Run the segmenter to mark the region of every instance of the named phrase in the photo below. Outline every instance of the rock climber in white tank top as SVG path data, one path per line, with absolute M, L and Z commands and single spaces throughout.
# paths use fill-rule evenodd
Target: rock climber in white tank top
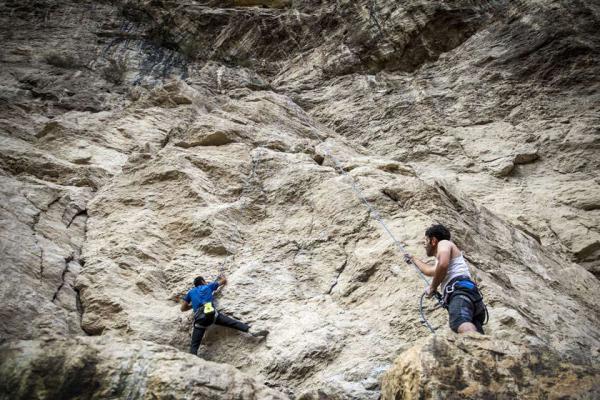
M 405 254 L 405 261 L 414 263 L 425 275 L 433 277 L 431 284 L 426 289 L 427 297 L 431 298 L 440 286 L 449 312 L 449 321 L 451 329 L 458 333 L 475 332 L 483 333 L 483 326 L 486 316 L 486 311 L 480 293 L 472 279 L 468 266 L 461 251 L 450 239 L 450 232 L 441 223 L 430 227 L 425 231 L 424 246 L 428 257 L 436 257 L 435 265 L 431 265 L 409 254 Z

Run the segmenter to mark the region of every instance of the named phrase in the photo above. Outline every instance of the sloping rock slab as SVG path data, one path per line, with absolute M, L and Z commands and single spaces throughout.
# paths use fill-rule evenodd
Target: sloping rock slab
M 6 342 L 0 346 L 0 399 L 193 399 L 288 399 L 283 395 L 270 389 L 254 379 L 239 372 L 233 366 L 205 361 L 195 356 L 178 351 L 171 347 L 143 341 L 127 341 L 113 337 L 103 336 L 53 340 L 17 341 Z
M 537 346 L 530 346 L 484 336 L 475 335 L 454 336 L 434 336 L 402 353 L 382 379 L 382 400 L 418 399 L 600 399 L 600 371 L 590 366 L 575 365 L 561 360 L 549 349 Z

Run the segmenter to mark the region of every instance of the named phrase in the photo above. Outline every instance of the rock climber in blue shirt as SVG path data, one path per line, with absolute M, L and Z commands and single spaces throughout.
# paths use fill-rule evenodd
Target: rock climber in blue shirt
M 213 303 L 213 296 L 218 287 L 226 285 L 227 281 L 224 276 L 220 276 L 213 282 L 207 284 L 203 277 L 199 276 L 194 279 L 194 288 L 190 289 L 182 301 L 181 308 L 183 312 L 194 309 L 194 327 L 192 337 L 190 352 L 196 355 L 206 330 L 210 325 L 215 324 L 235 329 L 240 331 L 249 333 L 255 337 L 263 338 L 268 335 L 268 331 L 262 330 L 255 332 L 250 332 L 251 327 L 246 324 L 228 316 L 223 313 L 216 310 Z

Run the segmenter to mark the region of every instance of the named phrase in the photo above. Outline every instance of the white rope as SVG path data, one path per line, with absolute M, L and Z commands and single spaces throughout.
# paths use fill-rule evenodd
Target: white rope
M 320 136 L 314 131 L 315 135 L 324 146 L 326 155 L 330 157 L 334 163 L 336 167 L 344 177 L 349 177 L 351 188 L 357 196 L 367 208 L 370 214 L 383 228 L 386 233 L 392 240 L 396 246 L 403 254 L 407 253 L 404 247 L 398 239 L 394 235 L 388 227 L 379 213 L 369 202 L 364 195 L 362 191 L 358 186 L 356 180 L 343 169 L 340 162 L 334 157 L 327 145 Z M 435 336 L 435 330 L 425 317 L 423 309 L 423 298 L 426 294 L 424 293 L 420 296 L 419 307 L 419 311 L 422 325 L 425 325 Z M 411 260 L 410 264 L 413 266 L 420 277 L 428 287 L 430 283 L 420 269 Z M 441 300 L 437 298 L 439 304 L 441 305 Z
M 329 156 L 335 165 L 336 169 L 338 169 L 343 176 L 349 178 L 351 188 L 357 196 L 367 208 L 372 218 L 378 222 L 397 247 L 403 254 L 407 253 L 404 247 L 398 239 L 394 235 L 384 221 L 380 214 L 370 203 L 366 198 L 353 177 L 344 170 L 341 164 L 333 155 L 327 144 L 323 140 L 315 131 L 315 135 L 324 146 L 326 155 Z M 415 263 L 411 261 L 411 263 L 420 277 L 425 283 L 428 286 L 430 283 L 420 269 L 419 270 Z

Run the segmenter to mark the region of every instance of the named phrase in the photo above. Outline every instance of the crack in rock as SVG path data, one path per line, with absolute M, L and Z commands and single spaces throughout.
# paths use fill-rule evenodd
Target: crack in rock
M 383 37 L 389 41 L 395 51 L 396 52 L 400 52 L 396 45 L 396 43 L 390 36 L 383 28 L 377 18 L 376 14 L 377 12 L 373 0 L 371 0 L 368 5 L 369 16 L 371 20 L 374 24 L 382 37 Z
M 394 193 L 387 189 L 383 189 L 382 188 L 381 193 L 397 204 L 399 201 L 399 200 L 398 196 Z
M 42 214 L 43 210 L 38 208 L 39 212 L 35 216 L 32 225 L 32 229 L 35 242 L 36 246 L 40 249 L 40 263 L 39 267 L 40 275 L 40 284 L 43 280 L 44 270 L 44 250 L 39 240 L 38 235 L 45 236 L 37 231 L 37 225 L 39 224 Z M 48 212 L 53 205 L 62 199 L 62 196 L 58 196 L 51 201 L 51 202 L 47 204 L 45 212 Z M 26 199 L 36 208 L 35 204 L 25 196 Z
M 63 287 L 65 283 L 65 276 L 69 269 L 69 263 L 74 260 L 74 256 L 72 254 L 66 258 L 65 259 L 65 267 L 62 272 L 61 277 L 61 282 L 59 286 L 55 292 L 53 296 L 52 301 L 54 303 L 59 293 Z
M 344 271 L 346 267 L 348 262 L 348 258 L 345 259 L 347 260 L 345 260 L 340 268 L 340 270 L 337 275 L 334 282 L 326 293 L 326 294 L 331 295 L 332 291 L 337 284 L 339 279 L 339 278 Z
M 41 215 L 41 211 L 38 212 L 38 213 L 34 215 L 33 219 L 32 228 L 32 233 L 35 243 L 36 247 L 40 250 L 39 258 L 40 258 L 39 270 L 41 272 L 39 273 L 40 283 L 42 282 L 43 276 L 44 267 L 43 262 L 44 252 L 39 240 L 37 233 L 36 227 L 39 222 L 40 217 Z
M 44 269 L 44 265 L 43 261 L 44 257 L 44 253 L 43 248 L 39 245 L 37 241 L 37 236 L 36 239 L 36 245 L 37 243 L 40 249 L 40 263 L 39 267 L 40 275 L 40 283 L 42 283 L 43 279 Z
M 78 216 L 82 216 L 83 214 L 86 218 L 87 216 L 87 209 L 80 209 L 70 220 L 66 226 L 68 228 L 70 228 L 71 225 Z

